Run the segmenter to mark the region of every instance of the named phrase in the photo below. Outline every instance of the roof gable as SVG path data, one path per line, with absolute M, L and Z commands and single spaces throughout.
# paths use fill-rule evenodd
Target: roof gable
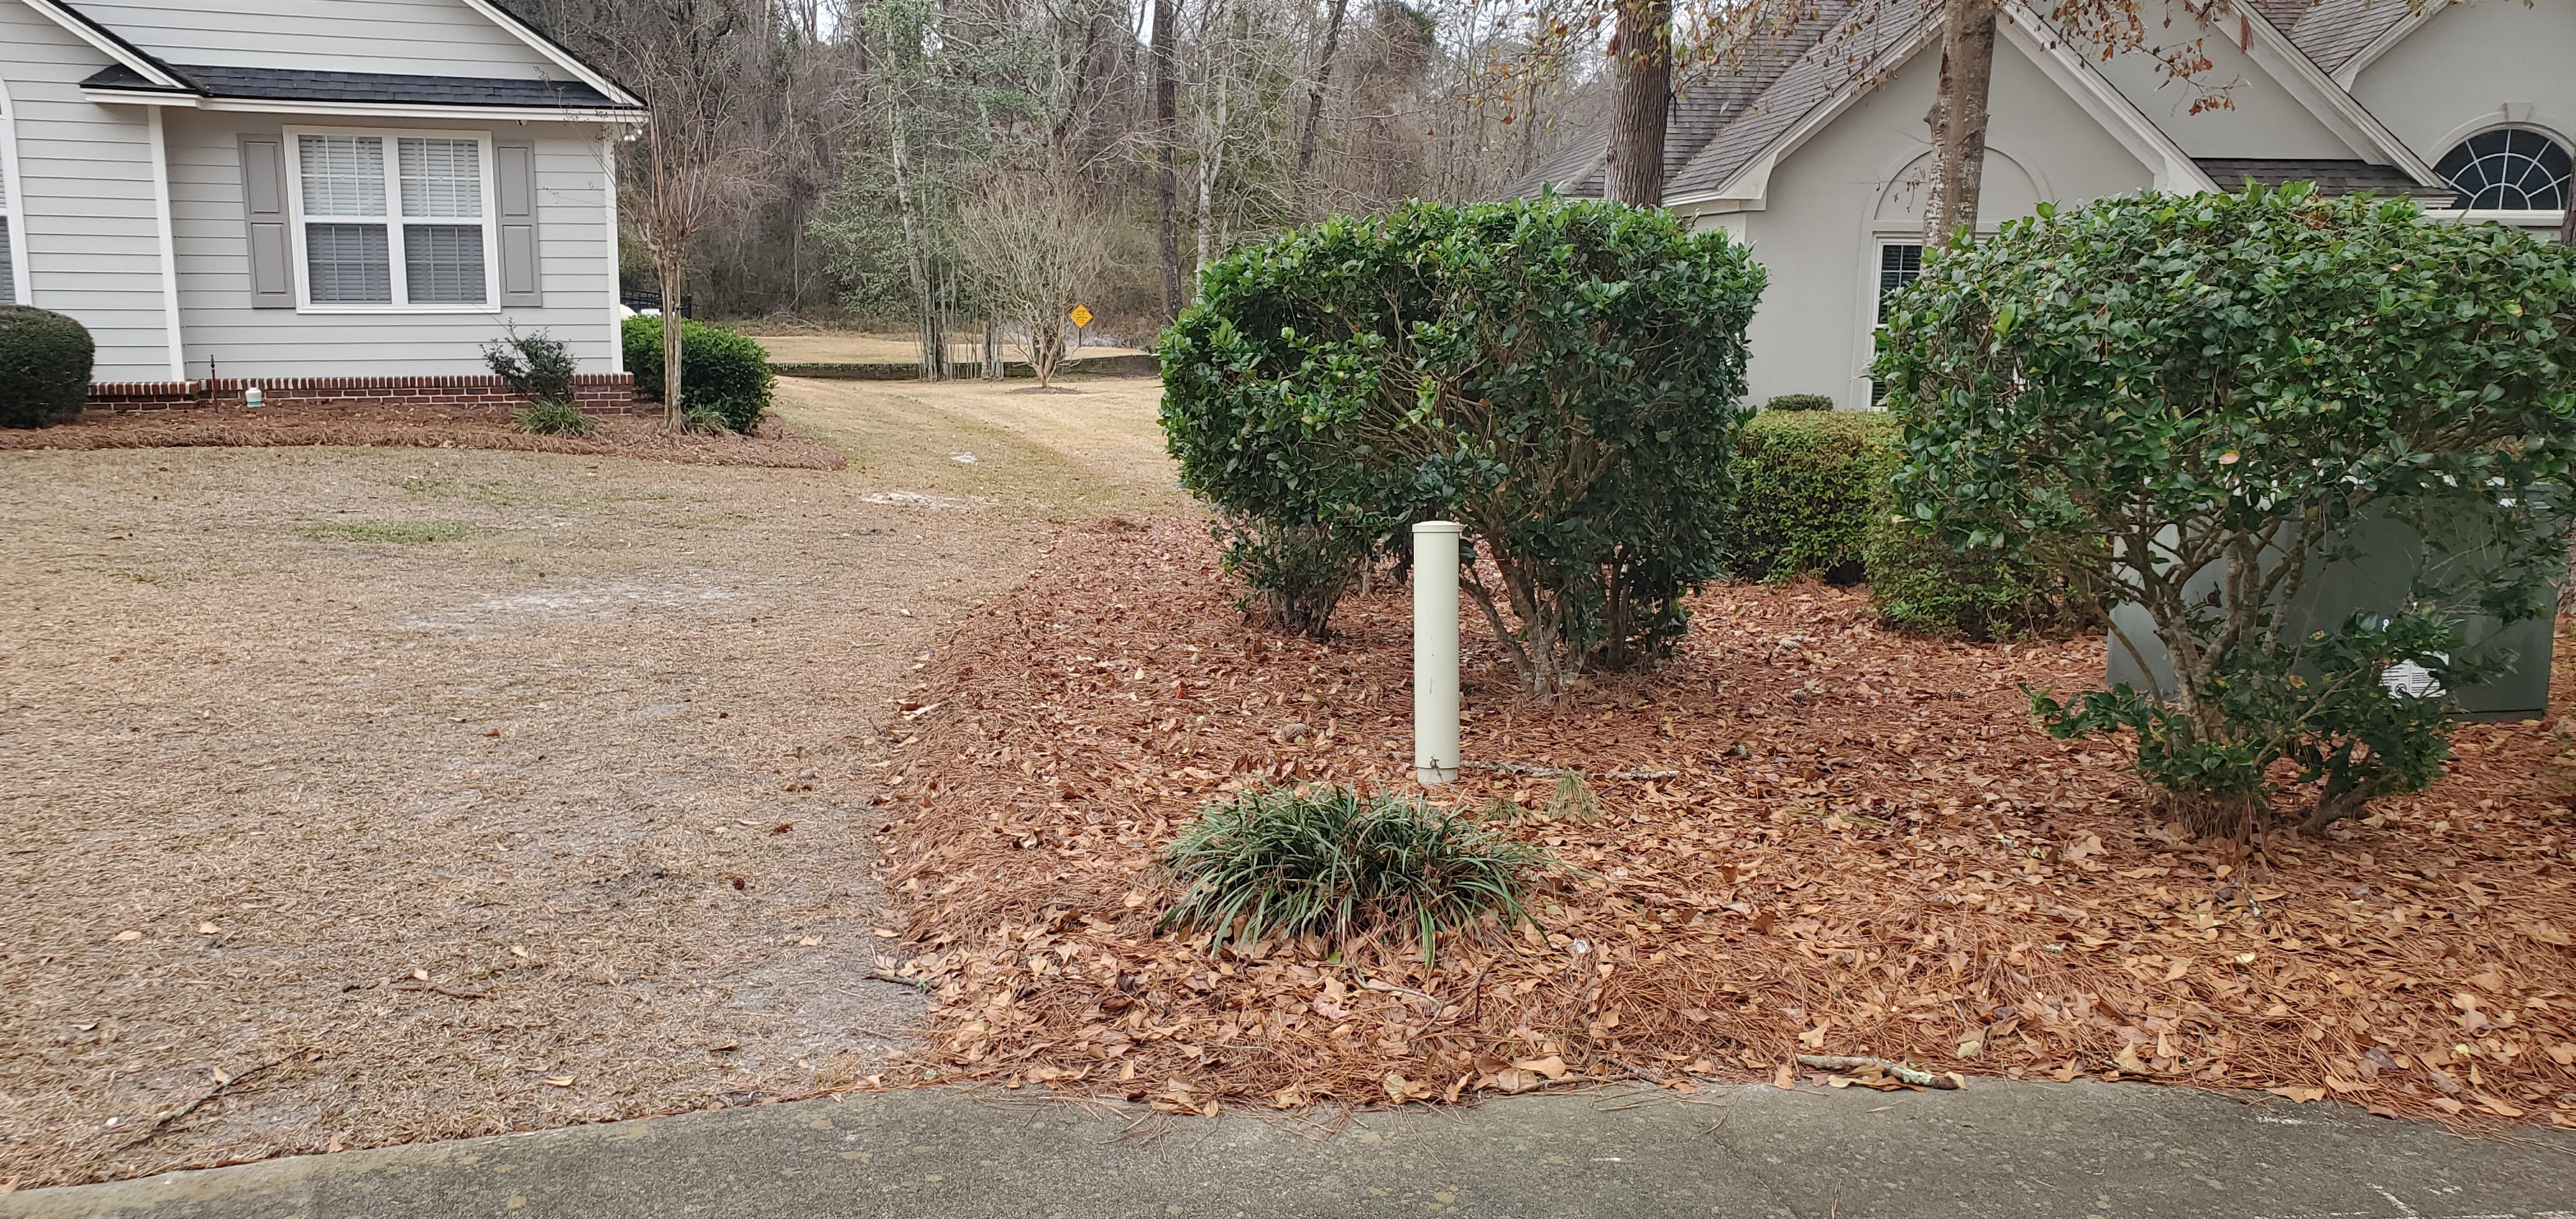
M 202 69 L 531 82 L 578 82 L 616 106 L 634 102 L 613 83 L 487 0 L 28 0 L 60 7 L 163 65 L 182 64 Z M 148 77 L 153 74 L 144 66 L 120 58 L 122 64 Z

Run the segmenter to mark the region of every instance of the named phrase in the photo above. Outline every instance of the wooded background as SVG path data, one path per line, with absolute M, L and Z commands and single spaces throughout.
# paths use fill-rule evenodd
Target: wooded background
M 977 222 L 982 200 L 1038 201 L 1055 219 L 1046 232 L 1097 246 L 1099 265 L 1081 299 L 1101 318 L 1094 330 L 1142 343 L 1185 302 L 1196 269 L 1237 243 L 1337 212 L 1369 212 L 1406 199 L 1488 198 L 1601 115 L 1608 75 L 1583 5 L 1556 12 L 1527 0 L 538 0 L 513 0 L 520 14 L 649 99 L 656 129 L 620 146 L 628 287 L 659 287 L 667 252 L 702 318 L 792 317 L 930 332 L 949 342 L 982 340 L 993 317 L 1026 312 L 991 297 L 993 250 L 970 249 L 1029 229 Z

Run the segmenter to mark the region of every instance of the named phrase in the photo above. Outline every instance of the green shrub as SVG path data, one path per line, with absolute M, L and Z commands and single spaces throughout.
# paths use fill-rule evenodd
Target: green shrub
M 523 336 L 509 323 L 505 339 L 487 342 L 482 349 L 488 368 L 514 393 L 533 403 L 557 403 L 569 405 L 574 401 L 577 363 L 566 345 L 543 330 Z
M 567 401 L 541 400 L 533 403 L 514 414 L 512 424 L 523 432 L 541 435 L 581 437 L 591 434 L 594 424 L 586 415 Z
M 693 428 L 721 429 L 746 434 L 753 432 L 773 403 L 775 379 L 769 368 L 767 352 L 756 340 L 727 328 L 683 319 L 682 324 L 682 410 Z M 638 390 L 659 400 L 663 390 L 663 319 L 659 317 L 626 318 L 621 333 L 625 366 L 633 372 Z
M 1244 583 L 1248 592 L 1237 603 L 1249 615 L 1262 614 L 1281 627 L 1320 640 L 1328 637 L 1331 612 L 1356 580 L 1368 553 L 1353 553 L 1346 538 L 1337 540 L 1330 531 L 1310 526 L 1276 525 L 1253 521 L 1221 520 L 1210 527 L 1222 547 L 1221 566 Z
M 2134 731 L 2141 776 L 2200 833 L 2237 833 L 2288 816 L 2316 831 L 2383 795 L 2419 790 L 2443 773 L 2452 689 L 2486 679 L 2505 658 L 2462 630 L 2471 614 L 2506 623 L 2549 613 L 2552 575 L 2564 573 L 2564 527 L 2546 514 L 2544 489 L 2576 473 L 2576 253 L 2500 226 L 2426 223 L 2411 202 L 2322 197 L 2296 185 L 2235 195 L 2114 199 L 2014 222 L 1988 241 L 1946 247 L 1892 304 L 1876 374 L 1906 425 L 1907 462 L 1895 479 L 1899 508 L 1961 552 L 2026 553 L 2041 536 L 2105 538 L 2114 597 L 2141 606 L 2174 666 L 2173 701 L 2124 687 L 2070 699 L 2036 693 L 2033 707 L 2059 736 Z M 2359 514 L 2420 510 L 2477 539 L 2478 563 L 2424 563 L 2400 613 L 2355 615 L 2313 631 L 2284 629 L 2303 580 L 2343 556 Z M 2305 809 L 2276 808 L 2275 764 L 2295 771 Z M 2419 665 L 2437 686 L 2383 680 L 2399 665 Z
M 1844 585 L 1865 579 L 1863 545 L 1873 520 L 1882 517 L 1887 479 L 1901 458 L 1897 421 L 1876 412 L 1800 412 L 1762 413 L 1749 422 L 1739 443 L 1736 490 L 1727 520 L 1727 562 L 1731 575 L 1743 579 L 1782 580 L 1812 575 Z
M 2100 625 L 2105 612 L 2102 567 L 2108 552 L 2098 539 L 2055 535 L 2014 551 L 1956 550 L 1892 511 L 1883 484 L 1867 530 L 1863 555 L 1873 603 L 1883 623 L 1905 633 L 1986 641 Z
M 1772 397 L 1763 406 L 1764 411 L 1781 412 L 1828 412 L 1834 410 L 1835 404 L 1831 396 L 1816 394 L 1790 394 Z
M 1342 553 L 1363 553 L 1418 519 L 1457 519 L 1501 575 L 1501 598 L 1476 581 L 1467 586 L 1527 687 L 1543 698 L 1563 691 L 1584 666 L 1627 667 L 1659 660 L 1685 625 L 1684 593 L 1719 572 L 1730 453 L 1740 424 L 1746 325 L 1764 283 L 1761 269 L 1722 233 L 1691 234 L 1663 210 L 1548 198 L 1458 207 L 1417 202 L 1378 217 L 1341 217 L 1232 254 L 1203 273 L 1200 297 L 1163 336 L 1164 426 L 1185 487 L 1236 519 L 1323 532 Z
M 0 306 L 0 426 L 19 428 L 45 427 L 73 421 L 83 409 L 91 379 L 95 353 L 92 338 L 81 323 L 61 314 L 23 306 Z
M 1245 792 L 1229 803 L 1204 807 L 1163 856 L 1182 892 L 1162 923 L 1212 931 L 1211 950 L 1228 939 L 1247 946 L 1274 932 L 1293 935 L 1315 933 L 1339 939 L 1378 929 L 1418 936 L 1427 963 L 1433 960 L 1439 931 L 1462 927 L 1490 910 L 1508 927 L 1526 918 L 1519 897 L 1531 873 L 1561 866 L 1545 851 L 1416 801 L 1382 795 L 1366 796 L 1341 785 L 1297 789 L 1263 788 Z

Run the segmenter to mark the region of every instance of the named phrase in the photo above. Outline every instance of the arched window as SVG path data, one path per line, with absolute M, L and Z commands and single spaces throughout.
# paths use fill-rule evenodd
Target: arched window
M 2542 133 L 2526 129 L 2507 128 L 2481 132 L 2454 148 L 2439 163 L 2436 170 L 2457 189 L 2456 206 L 2463 209 L 2496 210 L 2557 210 L 2565 207 L 2570 183 L 2571 156 L 2569 150 Z

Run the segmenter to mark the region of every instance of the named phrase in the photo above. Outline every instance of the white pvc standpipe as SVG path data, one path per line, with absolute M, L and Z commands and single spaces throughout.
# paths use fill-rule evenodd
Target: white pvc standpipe
M 1463 527 L 1457 522 L 1431 521 L 1414 524 L 1412 575 L 1414 596 L 1413 663 L 1416 774 L 1423 785 L 1445 784 L 1457 780 L 1460 765 L 1459 578 L 1460 537 Z

